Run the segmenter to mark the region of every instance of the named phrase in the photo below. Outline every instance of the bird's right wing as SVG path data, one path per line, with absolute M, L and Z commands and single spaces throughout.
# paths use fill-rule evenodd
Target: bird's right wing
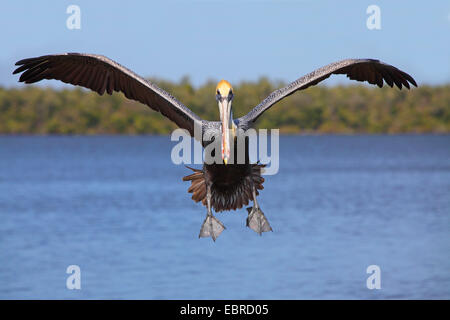
M 143 78 L 112 60 L 104 56 L 91 54 L 69 53 L 50 55 L 20 60 L 15 64 L 19 66 L 12 74 L 23 72 L 20 77 L 19 81 L 27 83 L 33 83 L 45 79 L 54 79 L 75 85 L 79 85 L 97 92 L 101 95 L 106 91 L 109 95 L 115 91 L 124 93 L 127 98 L 135 100 L 145 104 L 154 110 L 158 111 L 175 123 L 181 128 L 188 130 L 193 137 L 195 124 L 201 125 L 201 119 L 188 108 L 171 95 L 151 82 Z

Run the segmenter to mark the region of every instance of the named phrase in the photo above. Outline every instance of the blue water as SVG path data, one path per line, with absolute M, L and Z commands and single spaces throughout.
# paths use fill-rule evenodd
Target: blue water
M 0 298 L 98 299 L 311 299 L 450 298 L 450 136 L 419 136 L 313 136 L 281 137 L 279 174 L 268 177 L 260 197 L 260 204 L 275 231 L 259 236 L 245 226 L 246 210 L 219 213 L 218 218 L 228 227 L 215 243 L 210 239 L 198 239 L 197 235 L 205 214 L 205 208 L 193 202 L 187 192 L 188 184 L 180 179 L 190 171 L 169 161 L 172 143 L 168 137 L 0 137 Z M 70 264 L 81 267 L 81 290 L 68 290 L 66 269 Z M 368 265 L 378 265 L 381 270 L 381 289 L 369 290 L 366 286 Z

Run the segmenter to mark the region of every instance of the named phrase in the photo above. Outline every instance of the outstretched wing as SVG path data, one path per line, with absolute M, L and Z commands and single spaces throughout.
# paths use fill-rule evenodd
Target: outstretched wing
M 395 67 L 377 60 L 371 59 L 348 59 L 333 63 L 316 70 L 300 78 L 286 86 L 273 92 L 258 105 L 247 114 L 238 120 L 239 122 L 246 123 L 250 125 L 257 120 L 259 116 L 277 102 L 299 90 L 302 90 L 319 83 L 333 74 L 344 74 L 352 80 L 364 81 L 383 87 L 384 81 L 392 88 L 394 84 L 400 89 L 404 86 L 409 89 L 410 83 L 417 87 L 415 80 L 408 74 L 400 70 Z
M 147 105 L 154 110 L 158 111 L 175 123 L 181 128 L 188 130 L 193 137 L 194 135 L 194 125 L 196 122 L 201 123 L 201 119 L 188 108 L 171 95 L 151 82 L 143 78 L 112 60 L 104 56 L 100 55 L 73 53 L 64 53 L 66 54 L 49 55 L 21 60 L 16 63 L 19 67 L 12 73 L 15 74 L 22 72 L 19 81 L 27 83 L 34 83 L 44 79 L 54 79 L 75 85 L 79 85 L 90 89 L 102 95 L 105 91 L 111 95 L 113 91 L 122 92 L 128 98 L 138 101 Z

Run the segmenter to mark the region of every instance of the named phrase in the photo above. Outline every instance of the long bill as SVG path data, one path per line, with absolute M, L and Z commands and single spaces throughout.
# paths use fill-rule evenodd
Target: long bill
M 222 124 L 222 158 L 224 162 L 225 166 L 226 165 L 230 157 L 230 132 L 229 130 L 231 114 L 231 101 L 226 100 L 228 99 L 224 99 L 220 102 L 219 103 L 221 120 Z

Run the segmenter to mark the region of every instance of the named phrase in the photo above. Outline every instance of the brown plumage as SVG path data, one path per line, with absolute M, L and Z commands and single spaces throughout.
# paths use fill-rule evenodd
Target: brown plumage
M 189 167 L 188 168 L 195 172 L 187 176 L 183 177 L 183 181 L 191 181 L 191 185 L 188 189 L 188 193 L 192 193 L 192 199 L 196 202 L 201 201 L 203 205 L 207 206 L 206 199 L 206 188 L 205 175 L 211 176 L 217 173 L 235 178 L 229 181 L 214 175 L 214 183 L 211 188 L 212 194 L 211 204 L 216 212 L 239 209 L 249 204 L 249 201 L 253 200 L 252 193 L 252 187 L 255 186 L 256 190 L 256 195 L 260 195 L 258 191 L 264 189 L 263 185 L 264 179 L 261 175 L 262 171 L 265 165 L 257 163 L 258 164 L 242 165 L 247 167 L 242 170 L 249 171 L 245 174 L 238 175 L 236 171 L 240 171 L 243 169 L 238 169 L 232 165 L 223 165 L 206 166 L 201 170 Z

